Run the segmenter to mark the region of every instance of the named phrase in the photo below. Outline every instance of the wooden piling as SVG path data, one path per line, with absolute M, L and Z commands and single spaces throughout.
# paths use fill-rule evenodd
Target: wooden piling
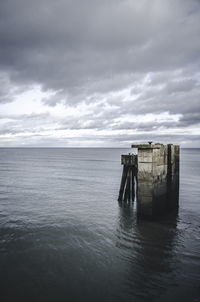
M 127 166 L 124 165 L 123 168 L 121 183 L 119 194 L 118 201 L 121 201 L 123 198 L 124 189 L 126 181 L 128 169 Z
M 135 167 L 131 167 L 132 177 L 132 187 L 131 185 L 132 193 L 131 191 L 132 195 L 132 201 L 136 200 L 135 199 L 135 169 L 136 171 Z
M 135 197 L 135 173 L 137 162 L 137 156 L 133 154 L 129 154 L 127 155 L 122 155 L 121 160 L 121 164 L 123 165 L 123 169 L 121 182 L 119 194 L 118 201 L 130 202 L 131 200 L 134 201 Z
M 127 167 L 128 171 L 127 173 L 126 186 L 124 197 L 124 201 L 126 202 L 129 201 L 130 203 L 130 167 Z

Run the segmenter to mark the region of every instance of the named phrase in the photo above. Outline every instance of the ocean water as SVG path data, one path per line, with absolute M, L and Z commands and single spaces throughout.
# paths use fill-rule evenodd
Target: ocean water
M 129 152 L 130 149 L 46 149 L 0 148 L 0 291 L 1 301 L 110 301 L 136 302 L 149 301 L 200 301 L 200 149 L 181 149 L 179 209 L 156 221 L 149 221 L 137 218 L 135 202 L 132 206 L 120 206 L 117 201 L 121 177 L 120 154 Z

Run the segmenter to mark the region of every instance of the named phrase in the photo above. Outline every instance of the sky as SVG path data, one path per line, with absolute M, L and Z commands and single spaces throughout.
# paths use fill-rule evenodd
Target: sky
M 0 147 L 129 147 L 133 143 L 143 143 L 148 141 L 179 144 L 183 147 L 200 147 L 200 0 L 49 0 L 0 0 Z

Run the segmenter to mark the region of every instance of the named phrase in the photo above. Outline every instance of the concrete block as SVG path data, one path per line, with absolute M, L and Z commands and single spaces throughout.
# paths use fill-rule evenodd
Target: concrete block
M 179 155 L 180 153 L 179 146 L 175 146 L 171 144 L 167 145 L 157 144 L 151 144 L 147 144 L 133 145 L 133 147 L 138 148 L 138 163 L 137 186 L 137 207 L 138 213 L 144 215 L 151 216 L 155 213 L 160 213 L 160 210 L 166 210 L 168 206 L 178 206 L 179 178 Z
M 144 163 L 148 162 L 152 162 L 153 160 L 153 150 L 151 149 L 146 149 L 142 150 L 138 150 L 138 163 L 144 162 Z
M 152 171 L 153 171 L 152 163 L 147 163 L 149 162 L 143 163 L 144 162 L 139 162 L 138 165 L 138 179 L 143 180 L 147 180 L 147 179 L 151 180 L 153 177 Z

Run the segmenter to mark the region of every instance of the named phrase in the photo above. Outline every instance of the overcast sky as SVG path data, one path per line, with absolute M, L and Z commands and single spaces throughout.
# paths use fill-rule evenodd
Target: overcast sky
M 131 143 L 151 140 L 156 142 L 181 144 L 182 147 L 200 147 L 200 0 L 55 0 L 0 0 L 0 146 L 84 147 L 130 147 Z

